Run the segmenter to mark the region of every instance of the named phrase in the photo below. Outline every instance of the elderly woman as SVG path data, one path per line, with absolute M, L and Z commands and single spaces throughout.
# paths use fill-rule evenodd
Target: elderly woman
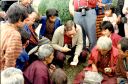
M 106 36 L 103 36 L 99 38 L 95 47 L 92 49 L 89 60 L 88 61 L 88 65 L 82 72 L 77 75 L 74 81 L 74 84 L 79 84 L 84 77 L 86 78 L 86 76 L 84 76 L 83 72 L 87 71 L 85 70 L 89 71 L 92 71 L 97 72 L 102 74 L 103 78 L 102 82 L 100 83 L 105 84 L 116 84 L 115 70 L 116 62 L 117 64 L 118 51 L 114 46 L 113 48 L 112 43 L 111 39 Z
M 37 55 L 39 60 L 34 61 L 24 72 L 25 82 L 25 84 L 51 84 L 51 82 L 49 72 L 47 65 L 51 63 L 53 59 L 54 56 L 53 55 L 54 50 L 50 44 L 45 44 L 41 46 L 40 46 L 37 53 L 39 55 Z
M 24 84 L 24 80 L 22 71 L 19 69 L 13 68 L 15 67 L 11 67 L 9 68 L 8 68 L 2 71 L 1 74 L 1 84 Z

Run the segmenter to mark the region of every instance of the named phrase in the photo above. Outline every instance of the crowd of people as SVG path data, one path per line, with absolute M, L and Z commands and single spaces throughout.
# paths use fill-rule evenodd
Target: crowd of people
M 59 11 L 54 8 L 50 8 L 46 10 L 46 15 L 42 16 L 33 8 L 32 4 L 33 0 L 15 0 L 7 3 L 7 2 L 3 0 L 1 5 L 3 11 L 0 11 L 0 44 L 1 42 L 0 49 L 0 66 L 1 80 L 1 84 L 68 84 L 68 77 L 64 70 L 64 64 L 66 59 L 70 66 L 78 67 L 79 62 L 87 63 L 87 67 L 86 65 L 81 72 L 75 73 L 76 75 L 71 83 L 76 84 L 128 84 L 128 0 L 118 0 L 118 4 L 116 8 L 112 6 L 112 0 L 69 0 L 69 12 L 73 18 L 73 20 L 69 20 L 62 24 L 59 15 Z M 102 35 L 97 39 L 96 36 L 96 20 L 99 13 L 99 9 L 104 15 L 102 21 L 99 26 Z M 87 37 L 89 41 L 89 46 L 86 45 Z

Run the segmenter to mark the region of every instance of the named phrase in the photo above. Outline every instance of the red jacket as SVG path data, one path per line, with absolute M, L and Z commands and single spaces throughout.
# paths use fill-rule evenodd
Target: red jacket
M 107 74 L 102 73 L 103 78 L 104 78 L 102 82 L 102 84 L 106 84 L 104 83 L 109 84 L 110 82 L 114 82 L 110 84 L 116 84 L 115 69 L 117 63 L 118 53 L 118 49 L 116 49 L 116 48 L 112 46 L 112 48 L 110 52 L 111 53 L 110 62 L 110 68 L 112 69 L 112 73 L 111 76 L 105 75 Z M 99 51 L 98 51 L 97 47 L 94 47 L 92 50 L 88 61 L 88 65 L 92 64 L 93 63 L 97 64 L 98 62 Z M 87 71 L 92 71 L 92 67 L 90 66 L 88 66 L 84 68 L 83 71 L 82 71 L 77 75 L 76 76 L 73 82 L 73 84 L 80 84 L 80 82 L 82 82 L 85 76 L 84 73 L 87 69 Z

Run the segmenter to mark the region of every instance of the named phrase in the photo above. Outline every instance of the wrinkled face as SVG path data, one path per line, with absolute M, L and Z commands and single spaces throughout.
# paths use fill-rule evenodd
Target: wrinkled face
M 52 22 L 55 22 L 56 18 L 56 16 L 52 16 L 50 18 L 49 16 L 49 20 Z
M 105 29 L 101 31 L 102 35 L 107 36 L 109 37 L 111 33 L 108 29 Z
M 27 6 L 31 4 L 32 0 L 22 0 L 21 2 L 23 5 L 27 7 Z
M 47 61 L 47 64 L 50 64 L 52 61 L 54 57 L 54 53 L 53 53 L 48 57 L 44 59 Z
M 106 10 L 105 12 L 105 16 L 110 17 L 112 14 L 112 10 Z
M 105 55 L 110 51 L 108 50 L 98 49 L 100 50 L 98 51 L 102 54 L 100 55 Z
M 72 30 L 68 31 L 65 32 L 65 34 L 69 37 L 73 38 L 76 33 L 76 30 L 74 26 L 73 25 Z

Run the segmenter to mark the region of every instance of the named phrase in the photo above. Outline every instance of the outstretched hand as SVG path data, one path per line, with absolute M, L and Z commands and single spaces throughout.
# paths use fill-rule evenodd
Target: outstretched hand
M 66 52 L 71 51 L 70 47 L 69 49 L 67 45 L 65 45 L 62 50 L 64 52 Z
M 52 73 L 56 70 L 56 66 L 53 64 L 51 64 L 49 68 L 50 73 Z

